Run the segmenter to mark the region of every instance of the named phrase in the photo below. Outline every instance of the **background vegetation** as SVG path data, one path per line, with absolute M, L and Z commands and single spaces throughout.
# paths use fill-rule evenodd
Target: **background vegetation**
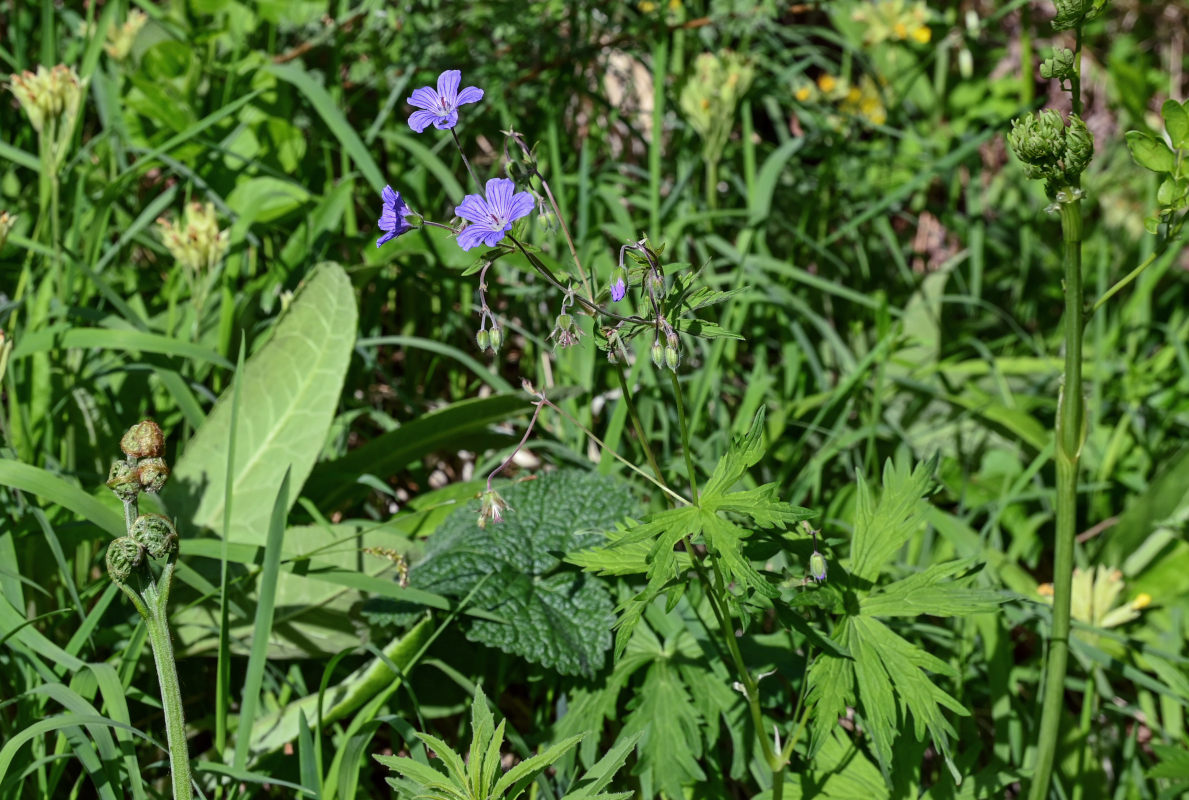
M 763 408 L 762 449 L 742 484 L 776 483 L 781 499 L 815 510 L 831 569 L 852 551 L 867 486 L 923 496 L 884 574 L 903 579 L 954 559 L 970 559 L 964 586 L 994 594 L 997 611 L 929 607 L 888 622 L 898 636 L 936 657 L 929 674 L 954 704 L 930 731 L 900 694 L 890 709 L 895 741 L 882 741 L 853 702 L 795 750 L 785 797 L 1013 796 L 1034 743 L 1053 526 L 1053 424 L 1060 371 L 1061 238 L 1042 191 L 1007 154 L 1003 137 L 1013 115 L 1066 97 L 1034 68 L 1056 42 L 1048 2 L 900 2 L 357 2 L 201 0 L 156 4 L 0 1 L 0 73 L 69 64 L 85 82 L 76 126 L 56 169 L 13 93 L 0 93 L 0 209 L 13 222 L 0 244 L 0 797 L 156 797 L 168 792 L 161 709 L 143 627 L 102 568 L 107 542 L 123 533 L 119 503 L 103 485 L 125 427 L 148 415 L 164 428 L 174 477 L 156 505 L 177 520 L 183 543 L 171 608 L 196 781 L 207 796 L 388 797 L 387 770 L 372 754 L 426 756 L 413 731 L 432 732 L 461 752 L 471 740 L 471 701 L 479 684 L 507 724 L 506 765 L 579 733 L 583 742 L 533 784 L 533 797 L 558 797 L 617 745 L 627 763 L 610 786 L 645 797 L 767 797 L 753 726 L 699 614 L 699 594 L 650 607 L 623 659 L 613 657 L 612 609 L 642 588 L 636 575 L 584 572 L 583 552 L 621 524 L 666 507 L 663 493 L 593 444 L 581 425 L 641 469 L 648 465 L 615 376 L 589 327 L 579 346 L 555 352 L 549 337 L 560 299 L 517 255 L 499 260 L 486 279 L 507 340 L 495 357 L 477 350 L 476 257 L 431 227 L 374 248 L 380 189 L 391 183 L 420 214 L 445 222 L 468 188 L 450 137 L 409 131 L 405 97 L 453 67 L 487 93 L 457 130 L 480 175 L 500 175 L 509 128 L 535 147 L 583 262 L 605 286 L 624 244 L 647 236 L 673 270 L 732 296 L 699 314 L 743 339 L 682 337 L 681 383 L 693 447 L 682 450 L 672 384 L 641 341 L 626 373 L 662 473 L 681 484 L 687 456 L 704 479 Z M 1084 179 L 1086 294 L 1094 299 L 1161 246 L 1154 265 L 1090 319 L 1086 336 L 1089 416 L 1080 485 L 1074 643 L 1055 797 L 1177 797 L 1186 781 L 1189 458 L 1189 325 L 1182 249 L 1145 232 L 1160 180 L 1129 158 L 1124 131 L 1161 132 L 1160 103 L 1184 97 L 1185 38 L 1179 3 L 1118 2 L 1086 29 L 1085 112 L 1098 152 Z M 787 733 L 804 707 L 815 625 L 831 629 L 827 593 L 803 591 L 812 544 L 772 535 L 748 553 L 806 613 L 748 618 L 744 658 L 763 679 L 763 715 Z M 520 380 L 544 390 L 566 415 L 546 409 L 510 472 L 508 521 L 476 529 L 476 495 L 519 439 L 533 410 Z M 186 267 L 166 246 L 168 231 L 191 203 L 210 204 L 228 249 L 214 264 Z M 549 214 L 532 216 L 525 235 L 562 272 L 571 260 Z M 714 80 L 704 52 L 736 70 L 736 99 L 699 95 Z M 143 28 L 120 35 L 134 9 L 147 15 Z

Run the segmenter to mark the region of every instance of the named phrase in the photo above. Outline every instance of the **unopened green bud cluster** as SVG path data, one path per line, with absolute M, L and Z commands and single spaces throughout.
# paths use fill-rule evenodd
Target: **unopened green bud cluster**
M 708 160 L 717 162 L 721 158 L 724 147 L 734 125 L 737 106 L 750 87 L 755 77 L 755 69 L 747 58 L 731 51 L 724 51 L 720 54 L 702 53 L 695 59 L 694 73 L 681 92 L 679 103 L 684 116 L 703 141 L 704 155 Z
M 1053 0 L 1056 8 L 1056 16 L 1052 22 L 1052 26 L 1055 31 L 1071 30 L 1097 18 L 1105 11 L 1107 0 Z
M 476 343 L 481 353 L 490 350 L 493 354 L 499 351 L 503 343 L 503 333 L 501 328 L 497 325 L 493 325 L 491 329 L 483 328 L 476 333 Z
M 1050 79 L 1067 80 L 1073 76 L 1075 69 L 1075 57 L 1073 51 L 1067 48 L 1054 48 L 1054 53 L 1052 57 L 1043 61 L 1040 67 L 1040 73 L 1043 78 Z
M 1009 146 L 1022 163 L 1028 178 L 1045 181 L 1047 194 L 1053 199 L 1062 188 L 1077 186 L 1079 178 L 1093 156 L 1094 144 L 1092 135 L 1083 120 L 1076 114 L 1070 114 L 1067 126 L 1060 113 L 1052 109 L 1045 109 L 1036 113 L 1030 113 L 1013 121 L 1008 137 Z
M 127 535 L 116 539 L 109 545 L 106 558 L 109 574 L 118 581 L 125 582 L 136 568 L 145 563 L 146 556 L 156 559 L 167 558 L 176 552 L 178 539 L 175 527 L 168 518 L 155 514 L 136 515 L 137 499 L 141 491 L 160 492 L 171 473 L 164 457 L 164 436 L 159 426 L 151 420 L 145 420 L 132 426 L 122 437 L 120 445 L 127 459 L 117 461 L 112 464 L 107 485 L 125 505 L 128 519 L 135 517 L 129 526 Z

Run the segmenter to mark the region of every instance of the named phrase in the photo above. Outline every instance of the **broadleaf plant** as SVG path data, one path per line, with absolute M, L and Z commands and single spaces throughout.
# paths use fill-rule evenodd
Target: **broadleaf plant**
M 471 597 L 470 608 L 484 610 L 502 620 L 474 619 L 466 630 L 468 638 L 569 675 L 593 675 L 603 664 L 611 641 L 607 634 L 614 605 L 605 580 L 567 567 L 561 558 L 592 543 L 599 534 L 629 516 L 637 507 L 630 493 L 617 479 L 571 470 L 551 473 L 509 486 L 502 494 L 512 509 L 499 524 L 478 527 L 475 508 L 462 507 L 441 524 L 424 559 L 413 567 L 408 578 L 412 586 L 455 598 Z M 376 619 L 392 603 L 372 602 L 368 610 Z
M 753 567 L 745 552 L 745 546 L 753 531 L 738 524 L 725 514 L 747 517 L 756 527 L 783 530 L 796 523 L 814 516 L 815 512 L 778 500 L 776 484 L 766 484 L 752 489 L 730 491 L 762 456 L 765 410 L 760 408 L 746 434 L 734 439 L 703 488 L 697 504 L 656 512 L 616 537 L 604 547 L 581 555 L 582 564 L 589 570 L 625 573 L 625 559 L 620 552 L 644 542 L 651 544 L 644 569 L 648 583 L 642 591 L 621 606 L 616 638 L 616 658 L 622 655 L 646 607 L 662 593 L 668 593 L 671 606 L 684 592 L 687 558 L 680 559 L 675 547 L 681 542 L 705 545 L 711 566 L 723 585 L 738 585 L 748 593 L 771 599 L 780 595 L 777 586 Z
M 962 775 L 953 761 L 950 740 L 956 734 L 944 710 L 968 717 L 969 711 L 930 677 L 930 673 L 957 679 L 957 671 L 950 664 L 897 634 L 883 619 L 927 614 L 944 618 L 992 611 L 1007 598 L 1000 592 L 970 586 L 977 576 L 972 559 L 945 562 L 880 587 L 876 582 L 894 561 L 895 554 L 924 523 L 934 462 L 914 466 L 889 461 L 884 468 L 882 492 L 877 501 L 865 481 L 859 476 L 851 554 L 838 571 L 846 600 L 839 607 L 843 615 L 829 638 L 850 655 L 825 651 L 813 662 L 807 677 L 811 716 L 812 752 L 816 753 L 835 734 L 838 719 L 857 703 L 876 758 L 886 773 L 891 767 L 894 739 L 912 717 L 918 740 L 928 734 L 958 783 Z

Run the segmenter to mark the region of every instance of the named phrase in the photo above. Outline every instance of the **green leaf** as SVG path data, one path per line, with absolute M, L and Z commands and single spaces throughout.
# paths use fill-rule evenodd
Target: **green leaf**
M 673 664 L 666 660 L 659 660 L 650 666 L 643 685 L 630 704 L 622 735 L 629 736 L 640 734 L 639 761 L 633 774 L 651 773 L 656 786 L 671 798 L 685 797 L 683 785 L 707 780 L 698 762 L 703 752 L 701 733 L 703 721 L 697 712 Z
M 314 269 L 275 328 L 271 339 L 249 358 L 237 380 L 242 386 L 233 478 L 235 501 L 227 540 L 263 545 L 272 503 L 287 469 L 292 470 L 292 485 L 299 488 L 310 473 L 333 420 L 354 340 L 357 322 L 354 291 L 342 267 L 328 263 Z M 225 392 L 179 458 L 165 497 L 183 521 L 216 530 L 221 524 L 227 476 L 226 450 L 231 422 L 230 394 Z M 290 504 L 298 497 L 293 491 Z
M 783 530 L 796 523 L 816 516 L 816 512 L 779 500 L 777 496 L 778 488 L 776 483 L 769 483 L 751 490 L 736 492 L 703 500 L 702 507 L 708 510 L 732 512 L 748 516 L 761 528 L 778 528 Z
M 613 478 L 575 471 L 561 471 L 509 486 L 502 494 L 511 508 L 503 522 L 480 529 L 476 503 L 458 510 L 441 525 L 424 560 L 414 566 L 409 576 L 412 586 L 463 598 L 475 589 L 471 604 L 509 621 L 506 625 L 483 620 L 472 623 L 467 637 L 565 673 L 591 675 L 602 666 L 609 645 L 613 605 L 605 583 L 599 578 L 568 569 L 562 560 L 569 553 L 603 540 L 600 531 L 611 528 L 637 508 L 627 488 Z
M 1172 147 L 1178 149 L 1189 147 L 1189 111 L 1186 106 L 1170 98 L 1162 105 L 1162 116 L 1168 133 L 1172 143 Z
M 239 217 L 256 222 L 266 223 L 274 221 L 292 213 L 310 202 L 311 195 L 304 187 L 292 182 L 269 176 L 262 176 L 239 181 L 227 198 L 227 204 Z
M 960 616 L 997 610 L 998 606 L 1010 598 L 995 589 L 970 588 L 975 574 L 967 574 L 975 564 L 974 558 L 934 564 L 924 571 L 879 589 L 860 601 L 860 611 L 863 615 L 875 617 L 932 615 L 939 617 Z
M 774 585 L 763 578 L 742 553 L 743 540 L 749 535 L 749 531 L 708 512 L 703 512 L 700 516 L 702 533 L 709 548 L 730 580 L 742 582 L 754 590 L 768 597 L 778 597 L 779 591 Z
M 565 561 L 602 576 L 641 574 L 649 572 L 653 542 L 639 539 L 627 544 L 622 542 L 626 534 L 625 530 L 607 531 L 607 542 L 605 546 L 586 549 L 568 555 Z M 683 573 L 692 568 L 691 556 L 685 552 L 675 553 L 677 571 Z
M 726 455 L 721 458 L 703 489 L 703 497 L 710 499 L 724 494 L 740 480 L 748 468 L 758 462 L 764 453 L 763 434 L 766 408 L 761 406 L 755 416 L 747 433 L 741 437 L 734 437 Z
M 515 800 L 535 777 L 560 759 L 581 741 L 582 736 L 572 736 L 560 742 L 555 743 L 542 752 L 522 761 L 504 774 L 487 797 L 507 797 L 511 800 Z
M 860 474 L 857 479 L 858 488 L 855 517 L 855 531 L 853 536 L 849 569 L 855 577 L 873 582 L 895 553 L 922 524 L 929 505 L 924 497 L 930 485 L 934 465 L 932 461 L 920 464 L 909 470 L 906 463 L 896 464 L 889 460 L 885 465 L 883 479 L 884 490 L 878 502 L 874 502 L 870 490 Z
M 385 184 L 382 172 L 355 130 L 323 86 L 315 82 L 299 63 L 271 64 L 264 68 L 277 77 L 292 84 L 308 99 L 315 110 L 338 140 L 343 150 L 354 162 L 375 192 L 379 193 Z
M 1174 171 L 1176 166 L 1176 157 L 1164 141 L 1142 131 L 1128 131 L 1125 135 L 1126 143 L 1136 163 L 1152 171 L 1170 173 Z
M 604 793 L 600 792 L 614 778 L 645 732 L 641 731 L 628 736 L 621 736 L 610 750 L 580 778 L 562 800 L 626 800 L 632 796 L 633 792 L 613 793 Z

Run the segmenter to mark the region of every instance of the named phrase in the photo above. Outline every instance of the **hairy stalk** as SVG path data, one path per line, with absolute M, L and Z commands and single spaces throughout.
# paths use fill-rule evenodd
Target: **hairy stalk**
M 1077 471 L 1084 434 L 1084 403 L 1082 381 L 1082 343 L 1084 319 L 1081 254 L 1082 216 L 1080 199 L 1060 204 L 1064 247 L 1065 304 L 1064 335 L 1065 354 L 1063 383 L 1059 396 L 1056 436 L 1057 491 L 1052 620 L 1042 696 L 1042 716 L 1038 734 L 1035 766 L 1029 800 L 1042 800 L 1047 797 L 1060 730 L 1060 720 L 1064 704 L 1064 682 L 1067 670 L 1074 546 L 1077 529 Z M 1075 786 L 1079 776 L 1072 776 Z
M 144 592 L 148 613 L 145 617 L 146 625 L 158 675 L 165 721 L 167 745 L 175 800 L 191 800 L 193 794 L 182 700 L 167 618 L 166 605 L 173 565 L 172 561 L 164 569 L 160 582 L 163 587 L 159 594 L 157 583 L 151 583 Z
M 623 364 L 618 362 L 615 365 L 615 370 L 627 410 L 637 436 L 640 442 L 650 466 L 659 481 L 667 485 L 645 432 L 628 383 Z
M 683 453 L 686 464 L 692 500 L 695 506 L 700 503 L 690 445 L 691 438 L 683 403 L 681 389 L 675 372 L 670 371 L 670 376 L 672 381 L 676 403 L 683 447 Z

